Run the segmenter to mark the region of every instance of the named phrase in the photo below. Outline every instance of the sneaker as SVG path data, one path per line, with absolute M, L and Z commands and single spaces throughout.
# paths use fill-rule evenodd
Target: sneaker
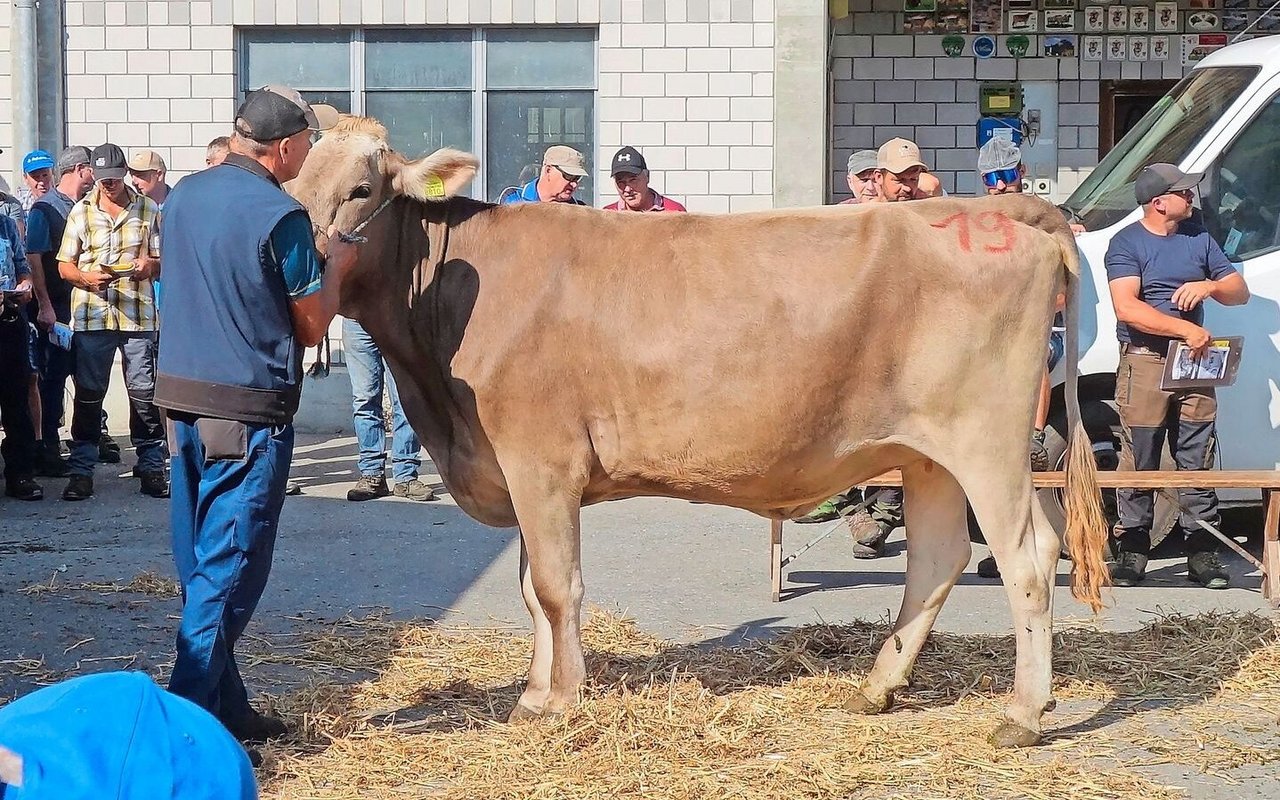
M 282 719 L 262 714 L 256 711 L 251 711 L 250 715 L 232 724 L 224 722 L 225 727 L 238 740 L 243 743 L 254 743 L 259 744 L 285 736 L 288 732 L 288 728 Z
M 99 445 L 99 462 L 110 464 L 120 463 L 121 459 L 121 453 L 119 445 L 115 440 L 108 436 L 104 435 L 101 439 Z
M 840 496 L 836 496 L 823 502 L 807 514 L 792 521 L 803 524 L 819 523 L 837 519 L 840 515 Z
M 170 494 L 170 485 L 163 472 L 153 471 L 139 473 L 141 493 L 156 498 L 168 498 Z
M 979 561 L 976 570 L 976 574 L 980 577 L 987 579 L 1000 579 L 1001 575 L 996 561 L 994 557 L 990 555 Z
M 62 494 L 62 500 L 74 501 L 83 500 L 90 497 L 94 494 L 93 481 L 93 477 L 86 475 L 72 475 L 67 485 Z
M 1145 571 L 1148 561 L 1148 556 L 1138 552 L 1120 551 L 1110 570 L 1112 583 L 1116 586 L 1126 587 L 1133 586 L 1145 579 Z
M 853 557 L 860 559 L 873 559 L 882 557 L 884 553 L 884 546 L 892 527 L 875 521 L 864 509 L 854 514 L 848 521 L 849 529 L 854 540 Z
M 348 501 L 364 501 L 388 496 L 391 492 L 384 476 L 361 475 L 353 488 L 348 491 L 347 496 Z
M 43 488 L 31 478 L 20 478 L 6 481 L 5 495 L 24 501 L 38 501 L 43 499 Z
M 1224 589 L 1229 587 L 1229 577 L 1218 554 L 1210 550 L 1190 554 L 1187 558 L 1188 579 L 1210 589 Z
M 430 487 L 417 478 L 409 481 L 396 483 L 393 489 L 393 494 L 397 497 L 406 498 L 417 501 L 431 501 L 436 499 L 436 496 Z
M 1037 472 L 1049 471 L 1049 455 L 1044 443 L 1045 434 L 1043 430 L 1036 430 L 1030 441 L 1030 458 L 1031 470 Z
M 66 477 L 69 473 L 67 462 L 61 457 L 59 444 L 55 442 L 49 443 L 39 442 L 35 470 L 36 474 L 43 477 Z

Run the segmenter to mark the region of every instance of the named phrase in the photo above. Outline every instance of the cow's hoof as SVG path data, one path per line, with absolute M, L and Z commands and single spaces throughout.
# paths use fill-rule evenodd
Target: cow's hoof
M 541 719 L 544 715 L 540 712 L 532 709 L 520 702 L 518 702 L 508 716 L 508 723 L 514 723 L 529 720 Z
M 1035 746 L 1041 741 L 1041 734 L 1011 722 L 1006 721 L 996 728 L 989 737 L 991 744 L 998 748 L 1023 748 Z
M 845 704 L 845 710 L 851 713 L 861 715 L 874 715 L 882 713 L 888 710 L 892 703 L 892 696 L 889 696 L 878 702 L 868 699 L 863 692 L 859 691 Z

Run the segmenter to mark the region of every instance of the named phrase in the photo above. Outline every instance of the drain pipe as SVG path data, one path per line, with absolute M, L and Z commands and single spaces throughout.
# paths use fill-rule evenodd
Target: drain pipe
M 37 27 L 36 0 L 13 0 L 11 25 L 12 123 L 12 147 L 11 160 L 14 176 L 20 179 L 21 160 L 24 155 L 38 146 L 38 115 L 36 31 Z M 14 187 L 21 185 L 20 180 Z

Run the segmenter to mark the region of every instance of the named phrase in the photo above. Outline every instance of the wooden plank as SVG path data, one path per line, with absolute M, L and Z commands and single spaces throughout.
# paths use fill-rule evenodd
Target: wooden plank
M 1217 470 L 1195 471 L 1158 470 L 1154 471 L 1098 471 L 1098 485 L 1103 488 L 1125 488 L 1148 489 L 1190 487 L 1205 488 L 1280 489 L 1280 470 Z M 1037 488 L 1063 488 L 1065 484 L 1065 472 L 1032 472 L 1033 485 Z M 901 486 L 900 471 L 894 470 L 858 484 L 866 486 Z
M 1264 492 L 1264 498 L 1266 511 L 1263 536 L 1263 576 L 1262 593 L 1272 606 L 1280 608 L 1280 491 L 1271 490 Z
M 782 520 L 771 520 L 770 530 L 771 546 L 770 566 L 772 597 L 773 602 L 779 602 L 780 598 L 782 582 L 782 561 L 783 557 Z

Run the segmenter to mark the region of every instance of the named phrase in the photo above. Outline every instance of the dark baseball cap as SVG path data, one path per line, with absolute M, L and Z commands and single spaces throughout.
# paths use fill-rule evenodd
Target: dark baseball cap
M 105 143 L 94 148 L 92 152 L 90 164 L 93 169 L 95 180 L 100 181 L 104 179 L 123 179 L 128 172 L 126 157 L 122 149 L 113 144 Z
M 339 112 L 331 106 L 320 104 L 313 106 L 307 103 L 297 91 L 285 86 L 272 84 L 250 92 L 236 113 L 235 130 L 241 135 L 259 142 L 270 142 L 290 137 L 304 130 L 323 131 L 332 127 L 338 122 Z
M 1194 188 L 1204 180 L 1204 173 L 1185 173 L 1171 163 L 1154 163 L 1143 168 L 1135 181 L 1135 193 L 1138 205 L 1145 205 L 1157 197 L 1165 194 Z
M 72 171 L 78 166 L 90 164 L 93 159 L 89 149 L 83 146 L 69 146 L 59 152 L 56 162 L 56 168 L 59 175 Z
M 647 164 L 643 156 L 636 148 L 629 146 L 624 146 L 613 156 L 610 176 L 620 174 L 638 174 L 643 171 L 647 170 Z

